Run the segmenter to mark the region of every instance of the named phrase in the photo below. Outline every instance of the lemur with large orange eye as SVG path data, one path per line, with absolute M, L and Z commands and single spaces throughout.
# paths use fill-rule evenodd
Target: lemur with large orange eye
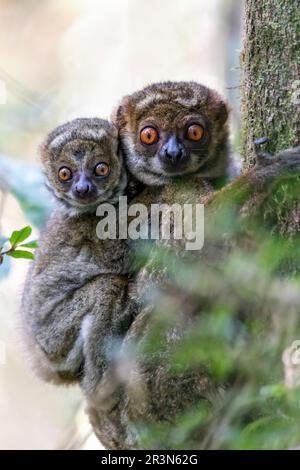
M 113 121 L 119 130 L 121 144 L 129 171 L 139 180 L 150 186 L 164 184 L 175 176 L 196 176 L 200 178 L 215 179 L 229 176 L 232 169 L 232 163 L 230 158 L 228 140 L 228 112 L 226 104 L 217 92 L 195 82 L 166 82 L 154 84 L 123 98 L 113 117 Z
M 97 239 L 96 227 L 99 220 L 96 216 L 96 207 L 103 202 L 115 203 L 125 190 L 127 179 L 122 157 L 118 149 L 117 131 L 109 122 L 99 119 L 77 119 L 55 129 L 47 138 L 41 147 L 41 157 L 49 189 L 54 194 L 57 204 L 42 235 L 35 259 L 28 274 L 24 290 L 20 315 L 23 335 L 33 365 L 39 375 L 46 380 L 58 383 L 81 382 L 85 392 L 90 393 L 98 382 L 118 342 L 130 324 L 134 315 L 134 304 L 127 305 L 127 294 L 129 282 L 129 252 L 126 240 Z

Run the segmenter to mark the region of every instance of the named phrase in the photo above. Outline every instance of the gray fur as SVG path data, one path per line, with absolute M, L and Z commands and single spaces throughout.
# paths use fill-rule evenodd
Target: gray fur
M 95 214 L 95 208 L 99 201 L 114 203 L 124 190 L 126 175 L 121 156 L 117 154 L 117 137 L 115 129 L 108 122 L 95 119 L 79 119 L 58 128 L 50 134 L 41 148 L 42 158 L 48 183 L 57 199 L 58 204 L 41 236 L 40 245 L 26 279 L 21 308 L 21 319 L 23 334 L 36 372 L 45 380 L 57 383 L 81 382 L 84 390 L 89 395 L 100 379 L 109 359 L 109 349 L 115 338 L 121 337 L 129 326 L 134 315 L 134 303 L 128 304 L 129 274 L 129 252 L 126 240 L 98 240 L 95 227 L 99 221 Z M 105 180 L 96 180 L 97 190 L 95 201 L 85 204 L 81 200 L 78 206 L 75 198 L 70 205 L 71 192 L 58 181 L 57 170 L 61 163 L 72 167 L 74 174 L 83 166 L 89 171 L 90 159 L 92 167 L 98 159 L 103 159 L 111 165 L 111 172 Z

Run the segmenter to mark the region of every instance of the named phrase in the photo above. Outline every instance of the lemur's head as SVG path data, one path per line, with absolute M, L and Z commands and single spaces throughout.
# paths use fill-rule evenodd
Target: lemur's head
M 50 133 L 45 141 L 41 146 L 41 157 L 47 179 L 47 184 L 57 198 L 66 205 L 83 212 L 96 209 L 97 205 L 104 201 L 113 202 L 122 194 L 126 185 L 126 173 L 123 163 L 121 154 L 118 150 L 118 138 L 116 128 L 108 121 L 95 118 L 87 119 L 76 119 L 58 127 Z
M 228 128 L 227 123 L 228 113 L 226 104 L 217 92 L 195 82 L 166 82 L 151 85 L 139 91 L 124 97 L 113 115 L 112 120 L 118 129 L 126 163 L 131 173 L 139 180 L 149 185 L 161 185 L 174 176 L 194 174 L 204 177 L 212 178 L 224 176 L 229 163 L 228 148 Z

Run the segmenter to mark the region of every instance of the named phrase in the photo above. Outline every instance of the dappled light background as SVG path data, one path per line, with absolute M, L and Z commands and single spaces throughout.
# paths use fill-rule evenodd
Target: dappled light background
M 238 141 L 239 133 L 239 72 L 238 61 L 241 39 L 242 0 L 151 0 L 43 0 L 0 0 L 0 236 L 9 236 L 12 231 L 29 224 L 33 226 L 35 239 L 43 225 L 48 206 L 47 197 L 41 188 L 42 177 L 39 167 L 37 147 L 48 131 L 64 121 L 75 117 L 94 116 L 108 118 L 121 96 L 154 81 L 167 80 L 196 80 L 215 88 L 226 96 L 232 109 L 232 130 L 234 147 Z M 101 448 L 94 438 L 89 436 L 89 429 L 81 409 L 81 398 L 78 389 L 61 389 L 41 383 L 30 371 L 20 344 L 16 316 L 25 275 L 29 262 L 25 260 L 12 260 L 11 265 L 0 266 L 0 341 L 5 350 L 5 357 L 0 366 L 0 449 Z

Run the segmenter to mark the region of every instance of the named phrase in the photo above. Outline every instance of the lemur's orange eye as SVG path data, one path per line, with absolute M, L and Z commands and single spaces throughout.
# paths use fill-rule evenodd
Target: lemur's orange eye
M 187 132 L 187 138 L 192 141 L 200 141 L 202 138 L 204 134 L 204 130 L 202 126 L 197 124 L 193 124 L 189 126 Z
M 59 179 L 64 182 L 70 180 L 72 177 L 72 171 L 67 167 L 61 167 L 59 170 L 58 175 Z
M 101 162 L 97 164 L 94 171 L 96 176 L 104 176 L 102 177 L 108 176 L 109 172 L 110 172 L 110 168 L 108 164 L 104 162 Z
M 147 145 L 151 145 L 157 142 L 159 137 L 156 129 L 150 126 L 148 126 L 141 130 L 140 134 L 140 138 L 141 142 Z

